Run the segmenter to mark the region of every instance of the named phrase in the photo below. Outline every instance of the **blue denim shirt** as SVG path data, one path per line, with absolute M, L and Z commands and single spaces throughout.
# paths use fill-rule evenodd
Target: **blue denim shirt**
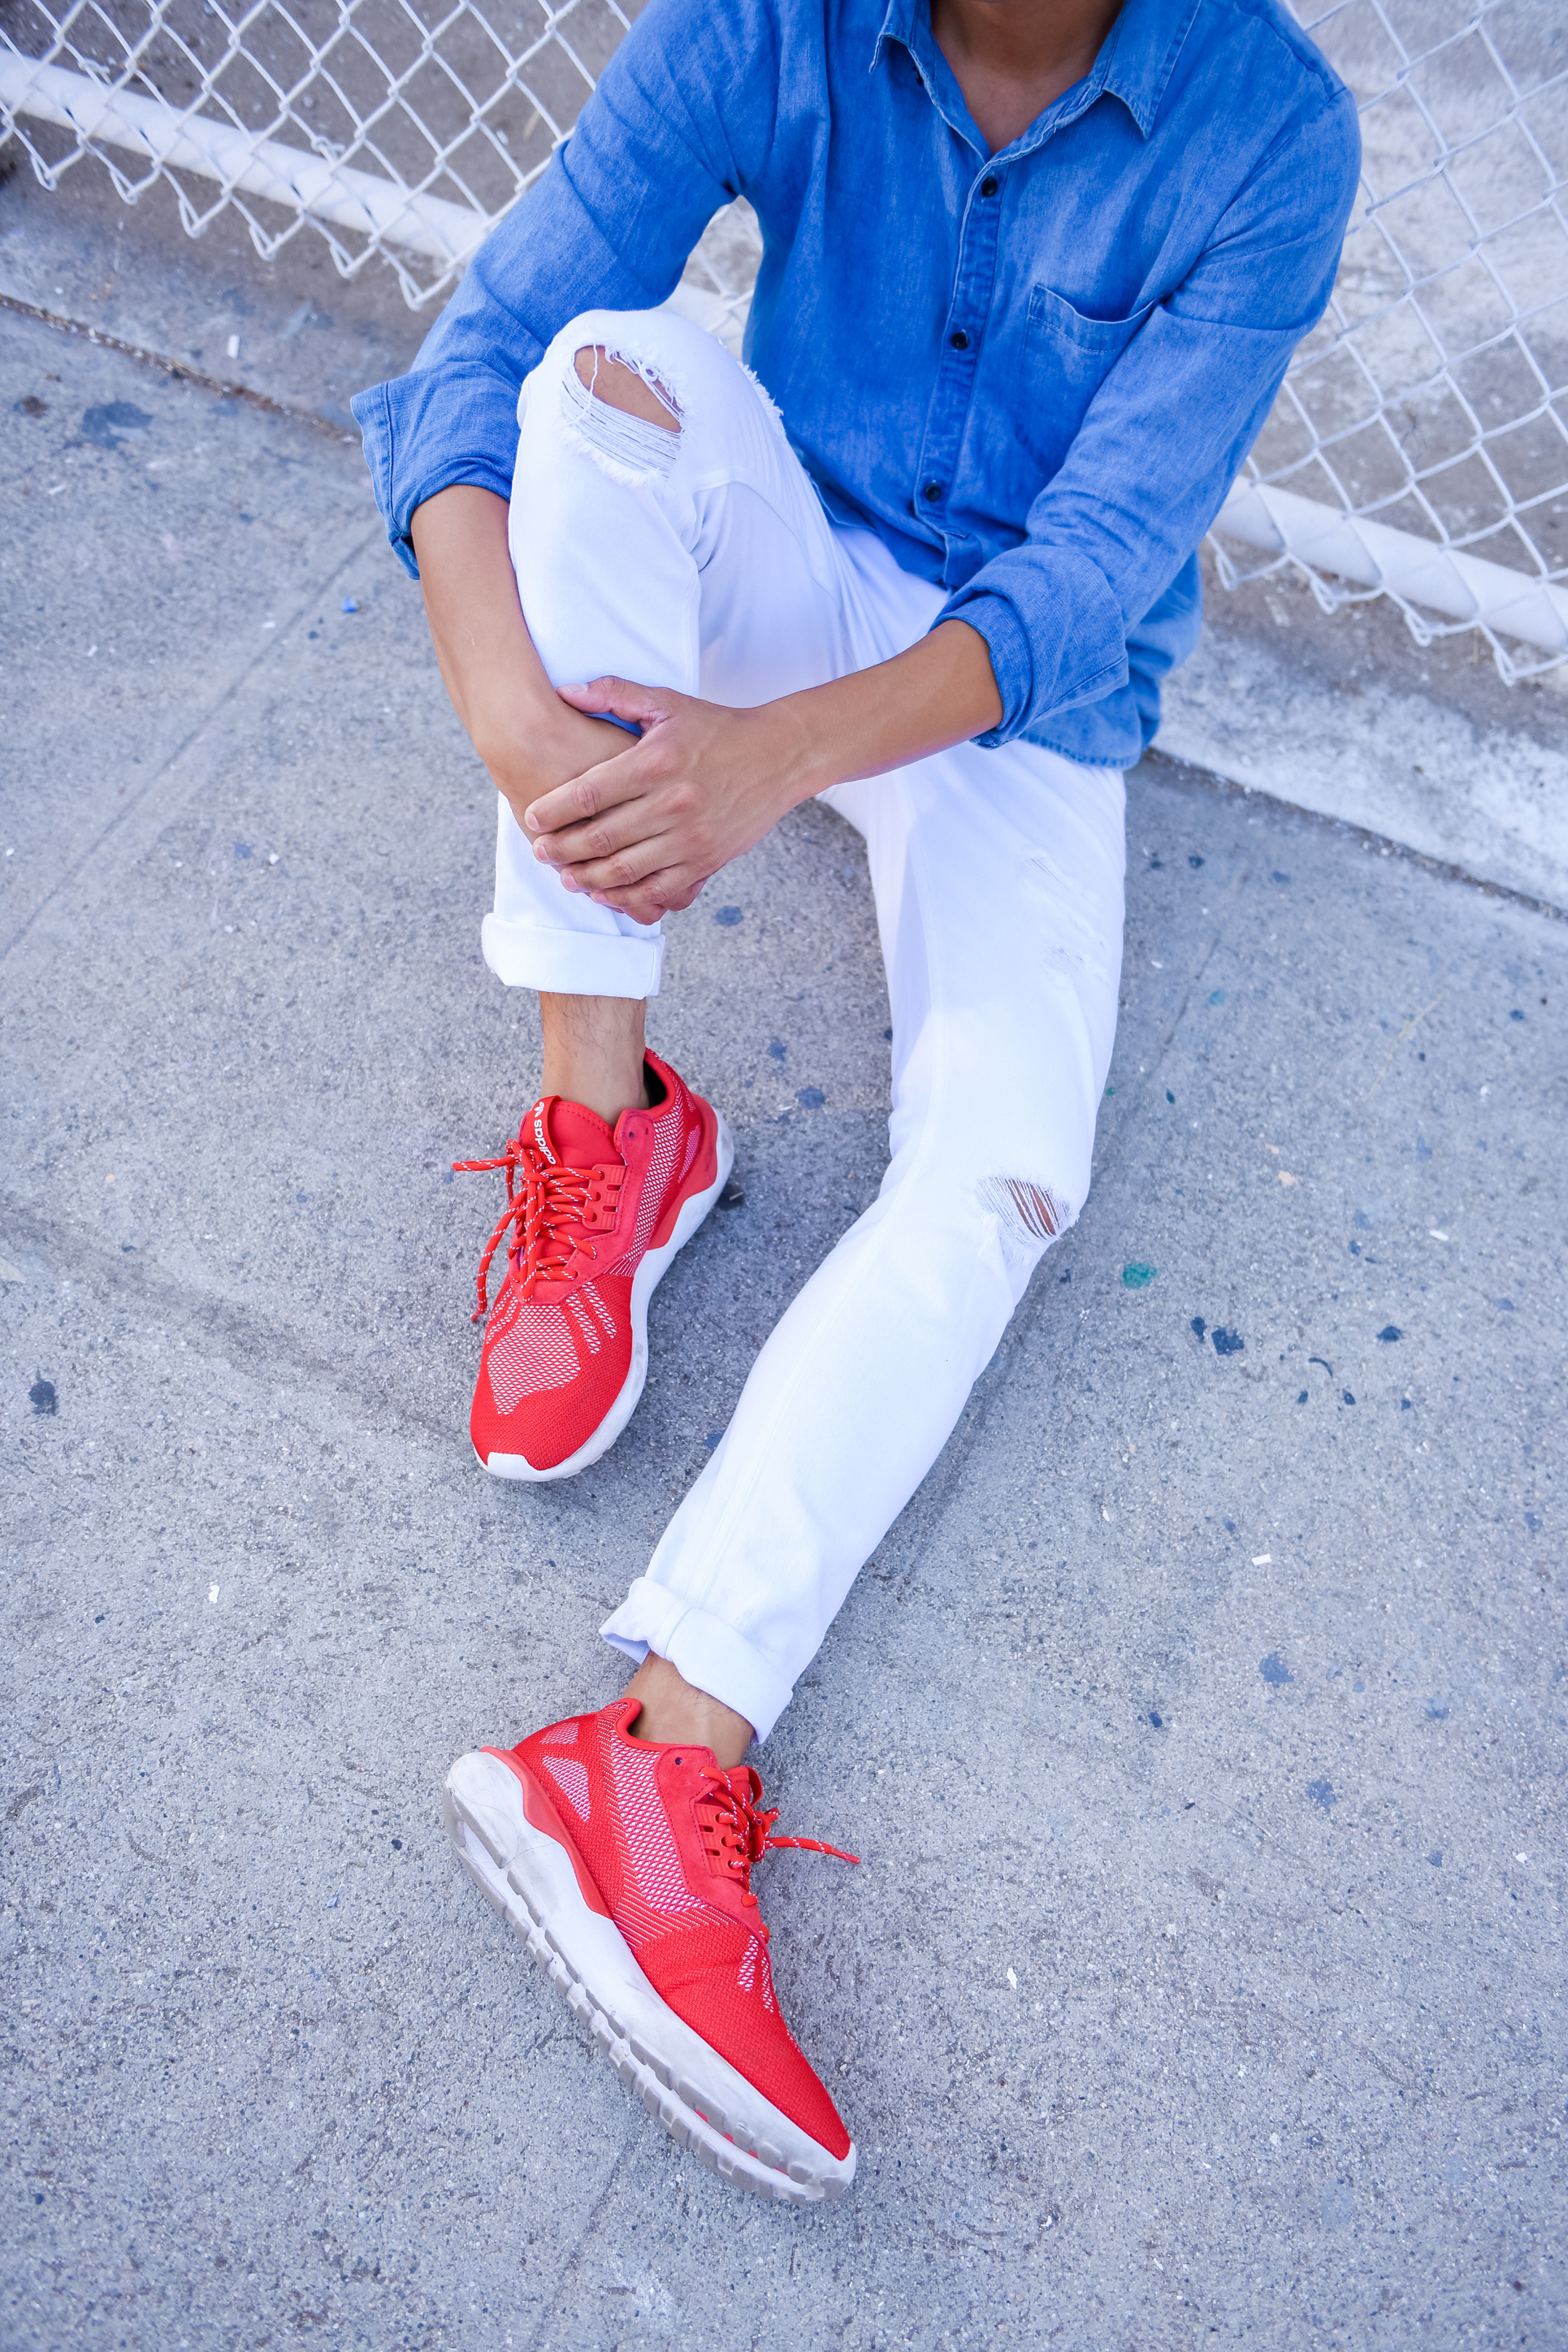
M 411 571 L 410 519 L 420 503 L 456 482 L 510 494 L 519 386 L 556 332 L 582 310 L 652 308 L 668 297 L 712 212 L 740 194 L 755 206 L 765 245 L 744 346 L 831 514 L 877 530 L 901 566 L 951 592 L 942 617 L 959 614 L 986 638 L 1005 711 L 987 745 L 1025 735 L 1079 761 L 1131 765 L 1158 726 L 1160 678 L 1195 644 L 1201 619 L 1196 549 L 1270 407 L 1293 347 L 1325 308 L 1357 182 L 1360 144 L 1352 99 L 1279 0 L 1127 0 L 1091 70 L 1006 147 L 990 152 L 931 32 L 928 0 L 650 0 L 544 176 L 484 243 L 406 376 L 361 394 L 353 404 L 392 543 Z

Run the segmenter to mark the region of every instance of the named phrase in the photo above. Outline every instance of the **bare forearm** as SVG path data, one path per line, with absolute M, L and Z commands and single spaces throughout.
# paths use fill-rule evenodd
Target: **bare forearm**
M 459 485 L 440 492 L 416 510 L 411 528 L 428 620 L 441 673 L 452 702 L 497 785 L 520 814 L 534 795 L 613 755 L 626 741 L 623 732 L 581 717 L 555 693 L 537 654 L 521 608 L 508 543 L 509 508 L 501 497 L 475 486 Z
M 759 711 L 793 744 L 791 804 L 839 782 L 889 772 L 998 726 L 1004 712 L 985 640 L 964 622 L 955 620 L 944 623 L 900 656 L 836 681 L 783 698 Z
M 477 741 L 492 712 L 508 704 L 541 714 L 554 698 L 522 617 L 508 547 L 508 509 L 504 499 L 487 490 L 463 484 L 442 491 L 416 510 L 411 529 L 430 630 L 445 684 L 458 715 Z

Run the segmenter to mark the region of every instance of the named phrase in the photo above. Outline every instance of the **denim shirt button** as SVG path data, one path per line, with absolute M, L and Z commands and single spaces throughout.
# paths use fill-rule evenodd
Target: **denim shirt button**
M 979 192 L 983 197 L 988 198 L 996 195 L 1000 183 L 995 175 L 988 174 L 981 181 Z
M 965 331 L 959 329 L 952 333 L 949 340 L 952 349 L 962 352 L 969 347 L 970 338 Z
M 943 494 L 943 486 L 939 482 L 931 479 L 923 486 L 922 496 L 928 502 L 934 503 L 940 501 Z

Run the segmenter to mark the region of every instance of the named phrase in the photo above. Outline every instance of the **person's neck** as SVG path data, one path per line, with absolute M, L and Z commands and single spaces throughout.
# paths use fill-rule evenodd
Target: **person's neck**
M 930 0 L 932 34 L 960 86 L 973 119 L 994 153 L 1018 137 L 1056 99 L 1087 75 L 1121 9 L 1121 0 Z

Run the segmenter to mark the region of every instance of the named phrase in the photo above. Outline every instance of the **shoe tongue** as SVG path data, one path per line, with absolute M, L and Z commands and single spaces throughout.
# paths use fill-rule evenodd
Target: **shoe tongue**
M 622 1157 L 616 1146 L 612 1131 L 605 1122 L 585 1107 L 561 1097 L 542 1097 L 534 1107 L 526 1124 L 534 1142 L 553 1160 L 573 1168 L 585 1168 L 599 1164 L 620 1165 Z

